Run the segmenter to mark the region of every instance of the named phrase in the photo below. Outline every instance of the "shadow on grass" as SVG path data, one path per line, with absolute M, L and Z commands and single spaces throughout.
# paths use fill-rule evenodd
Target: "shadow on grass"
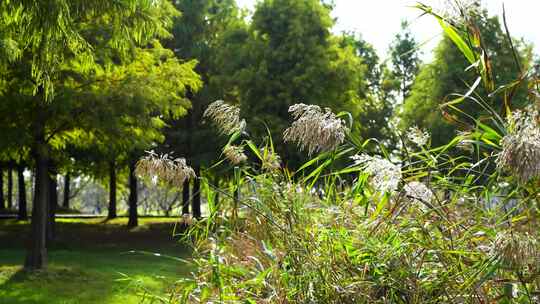
M 46 271 L 30 272 L 23 269 L 19 266 L 2 266 L 0 270 L 1 277 L 7 277 L 9 278 L 0 284 L 0 298 L 2 304 L 28 304 L 51 303 L 75 304 L 76 303 L 109 303 L 115 294 L 114 286 L 107 280 L 102 280 L 104 277 L 92 275 L 82 271 L 66 267 L 52 267 Z
M 182 259 L 173 259 L 160 255 L 136 252 L 122 252 L 113 250 L 87 251 L 55 250 L 50 252 L 49 258 L 51 262 L 47 271 L 31 272 L 24 271 L 20 265 L 24 256 L 24 252 L 20 250 L 0 250 L 0 276 L 0 304 L 21 304 L 60 303 L 65 304 L 102 303 L 106 304 L 119 303 L 149 303 L 149 301 L 143 301 L 142 292 L 147 292 L 147 300 L 149 295 L 163 295 L 173 284 L 176 280 L 189 274 L 194 269 Z
M 142 289 L 161 295 L 176 280 L 189 274 L 194 268 L 182 261 L 190 255 L 189 250 L 178 242 L 178 237 L 173 237 L 175 219 L 141 219 L 141 226 L 130 230 L 126 228 L 127 219 L 123 218 L 103 222 L 103 218 L 97 219 L 59 220 L 57 224 L 57 241 L 49 245 L 49 269 L 44 272 L 28 273 L 21 268 L 25 255 L 24 244 L 29 234 L 29 222 L 18 222 L 14 220 L 3 221 L 0 225 L 0 244 L 5 245 L 0 248 L 0 304 L 59 303 L 65 304 L 86 303 L 142 303 L 140 293 Z M 178 257 L 177 261 L 164 256 Z

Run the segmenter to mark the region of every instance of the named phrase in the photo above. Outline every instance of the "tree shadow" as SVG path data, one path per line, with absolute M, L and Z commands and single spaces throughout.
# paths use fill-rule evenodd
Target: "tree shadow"
M 91 292 L 85 292 L 88 288 L 89 282 L 91 278 L 86 273 L 66 267 L 55 267 L 47 270 L 35 271 L 29 271 L 19 266 L 12 267 L 0 267 L 0 272 L 6 273 L 10 276 L 7 280 L 0 284 L 0 302 L 3 304 L 27 304 L 50 303 L 105 303 L 113 294 L 113 289 L 111 285 L 106 282 L 100 282 L 93 279 Z
M 166 258 L 165 255 L 186 259 L 190 254 L 190 250 L 179 242 L 179 236 L 173 236 L 174 222 L 143 222 L 140 228 L 129 230 L 122 224 L 101 223 L 97 220 L 86 222 L 59 222 L 57 226 L 58 240 L 48 245 L 50 266 L 48 271 L 31 273 L 21 268 L 24 258 L 24 242 L 29 234 L 29 225 L 19 225 L 13 223 L 0 229 L 8 235 L 0 233 L 0 244 L 7 244 L 6 248 L 0 249 L 0 304 L 18 303 L 106 303 L 110 300 L 114 303 L 140 303 L 135 299 L 137 292 L 126 282 L 119 282 L 120 273 L 126 273 L 155 285 L 157 276 L 176 278 L 186 275 L 192 270 L 185 263 Z M 146 255 L 142 254 L 125 254 L 131 251 L 143 251 L 157 254 Z M 132 302 L 122 301 L 123 297 L 130 297 Z M 176 233 L 179 233 L 181 226 L 177 224 Z

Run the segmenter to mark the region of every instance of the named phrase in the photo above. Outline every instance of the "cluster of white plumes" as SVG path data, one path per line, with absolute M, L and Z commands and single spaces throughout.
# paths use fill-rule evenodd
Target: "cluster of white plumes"
M 415 144 L 420 147 L 422 147 L 426 146 L 429 141 L 430 137 L 429 133 L 421 129 L 417 126 L 412 126 L 414 127 L 409 128 L 407 135 L 408 139 Z
M 156 180 L 160 180 L 172 186 L 182 186 L 185 180 L 197 177 L 194 171 L 190 166 L 187 165 L 185 158 L 172 158 L 167 154 L 160 155 L 152 151 L 148 151 L 148 155 L 139 160 L 136 166 L 136 174 L 141 177 Z
M 351 156 L 355 165 L 363 166 L 364 172 L 368 173 L 370 177 L 370 182 L 374 188 L 381 193 L 392 192 L 396 191 L 399 185 L 402 175 L 400 166 L 393 164 L 389 160 L 374 156 L 370 156 L 366 154 L 362 154 L 358 155 Z
M 491 255 L 497 257 L 502 260 L 503 264 L 507 267 L 514 268 L 521 268 L 530 266 L 537 267 L 540 265 L 540 244 L 534 236 L 526 232 L 512 231 L 514 232 L 501 232 L 497 234 L 491 249 Z
M 232 145 L 228 145 L 224 148 L 223 153 L 228 160 L 233 164 L 237 165 L 247 160 L 247 156 L 245 155 L 243 147 L 239 146 Z
M 289 107 L 289 111 L 295 120 L 290 127 L 285 130 L 284 135 L 285 142 L 292 142 L 297 144 L 301 150 L 307 150 L 309 155 L 321 151 L 328 151 L 334 149 L 344 142 L 346 134 L 348 131 L 344 121 L 336 116 L 329 108 L 322 109 L 316 105 L 295 104 Z
M 245 125 L 245 120 L 240 119 L 240 108 L 236 106 L 227 104 L 223 100 L 219 100 L 210 104 L 204 112 L 202 117 L 206 118 L 211 119 L 218 128 L 221 134 L 230 135 L 236 132 L 244 129 Z
M 405 193 L 408 197 L 414 199 L 412 200 L 418 201 L 422 203 L 431 203 L 434 197 L 433 193 L 424 183 L 416 181 L 414 181 L 407 183 L 404 187 Z
M 508 119 L 508 133 L 503 138 L 501 142 L 502 150 L 499 154 L 496 161 L 498 168 L 502 170 L 506 170 L 518 179 L 518 181 L 524 183 L 532 179 L 540 177 L 540 127 L 538 121 L 539 116 L 538 109 L 534 106 L 530 106 L 522 111 L 515 111 Z
M 281 159 L 279 155 L 272 150 L 267 148 L 262 148 L 261 151 L 262 165 L 262 169 L 269 171 L 273 171 L 278 170 L 281 168 Z

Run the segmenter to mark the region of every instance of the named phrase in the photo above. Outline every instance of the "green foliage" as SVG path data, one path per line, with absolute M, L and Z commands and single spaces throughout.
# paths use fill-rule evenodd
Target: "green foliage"
M 428 135 L 418 131 L 403 138 L 399 160 L 396 155 L 388 155 L 383 145 L 379 146 L 381 157 L 355 153 L 366 151 L 371 142 L 357 141 L 353 129 L 341 146 L 320 153 L 293 174 L 286 169 L 266 170 L 260 151 L 274 151 L 270 137 L 261 146 L 232 134 L 228 146 L 236 142 L 249 148 L 252 162 L 242 163 L 235 167 L 235 194 L 210 186 L 225 197 L 218 206 L 212 205 L 210 217 L 198 222 L 185 239 L 194 245 L 198 270 L 191 279 L 179 280 L 177 291 L 169 295 L 172 303 L 225 302 L 272 303 L 535 303 L 540 292 L 539 193 L 540 171 L 537 166 L 540 155 L 540 126 L 538 122 L 538 98 L 537 77 L 531 74 L 498 75 L 497 70 L 487 71 L 490 62 L 482 58 L 482 48 L 460 49 L 479 60 L 476 80 L 453 104 L 469 102 L 482 106 L 485 117 L 475 117 L 475 113 L 460 112 L 470 119 L 471 131 L 453 138 L 446 144 L 432 148 Z M 512 76 L 517 80 L 499 88 L 499 92 L 510 94 L 517 89 L 515 82 L 529 90 L 528 98 L 520 101 L 529 105 L 527 125 L 516 127 L 528 130 L 522 134 L 516 133 L 515 119 L 503 120 L 494 106 L 486 102 L 492 95 L 493 81 Z M 458 45 L 465 35 L 479 34 L 472 24 L 468 31 L 456 31 L 453 43 Z M 517 164 L 512 170 L 500 166 L 501 157 L 510 157 L 510 165 Z M 468 145 L 476 152 L 474 158 L 458 150 Z M 515 160 L 516 154 L 506 149 L 517 149 L 528 156 Z M 527 170 L 527 179 L 520 178 L 521 170 Z M 507 104 L 512 104 L 512 95 L 505 95 Z M 318 122 L 310 120 L 316 131 Z M 322 140 L 305 136 L 304 140 Z M 310 112 L 310 118 L 318 116 Z
M 357 131 L 362 139 L 377 138 L 384 141 L 390 137 L 390 131 L 388 128 L 388 123 L 393 111 L 393 107 L 391 94 L 393 89 L 385 85 L 385 76 L 386 68 L 383 63 L 379 62 L 379 58 L 373 46 L 359 36 L 352 33 L 344 33 L 341 42 L 342 47 L 351 47 L 355 54 L 365 67 L 364 74 L 364 79 L 356 89 L 358 99 L 347 110 L 351 111 L 357 123 Z
M 175 57 L 172 51 L 162 47 L 154 38 L 167 37 L 169 33 L 164 29 L 171 24 L 172 18 L 178 14 L 167 1 L 146 2 L 142 1 L 120 2 L 110 4 L 73 2 L 61 9 L 74 10 L 84 16 L 71 22 L 71 33 L 88 47 L 74 55 L 70 44 L 61 47 L 50 44 L 54 51 L 48 50 L 55 59 L 55 68 L 44 71 L 47 79 L 36 79 L 34 73 L 45 62 L 35 63 L 42 54 L 18 58 L 16 62 L 9 63 L 3 71 L 4 87 L 1 104 L 4 121 L 1 125 L 6 136 L 2 142 L 5 151 L 16 151 L 32 148 L 35 142 L 33 129 L 38 125 L 35 113 L 41 113 L 40 121 L 44 124 L 47 145 L 54 150 L 54 161 L 61 167 L 72 167 L 70 158 L 74 157 L 79 161 L 78 168 L 83 164 L 94 164 L 115 159 L 126 160 L 130 153 L 150 148 L 164 139 L 161 129 L 165 127 L 165 119 L 184 116 L 191 104 L 185 97 L 188 88 L 195 91 L 201 87 L 199 76 L 194 72 L 196 61 L 185 62 Z M 54 89 L 53 102 L 43 103 L 34 94 L 42 82 Z M 86 172 L 100 175 L 101 166 L 86 166 Z M 29 46 L 23 50 L 29 54 L 36 51 Z M 144 48 L 137 47 L 136 43 L 141 44 Z
M 419 46 L 408 28 L 408 24 L 406 22 L 402 22 L 401 28 L 402 32 L 397 34 L 394 39 L 390 48 L 390 52 L 392 67 L 391 80 L 398 83 L 398 92 L 402 100 L 404 100 L 410 95 L 411 87 L 419 69 L 420 62 L 418 50 Z
M 96 44 L 83 35 L 86 27 L 100 21 L 106 35 L 110 47 L 125 50 L 129 49 L 134 43 L 144 44 L 154 37 L 165 36 L 169 33 L 165 30 L 176 12 L 168 1 L 134 0 L 108 1 L 71 1 L 61 0 L 41 1 L 37 2 L 13 0 L 3 2 L 0 7 L 2 14 L 2 33 L 0 37 L 4 44 L 10 46 L 6 57 L 11 61 L 21 58 L 28 60 L 31 73 L 31 77 L 34 95 L 38 92 L 39 87 L 43 86 L 45 99 L 51 100 L 54 94 L 54 83 L 64 63 L 71 60 L 79 61 L 87 65 L 94 64 L 92 47 Z
M 356 108 L 358 90 L 363 86 L 365 68 L 350 46 L 342 47 L 337 37 L 332 36 L 329 29 L 333 24 L 329 8 L 317 0 L 297 0 L 293 1 L 271 0 L 260 2 L 257 6 L 247 32 L 238 27 L 233 29 L 226 37 L 237 43 L 237 50 L 227 46 L 220 56 L 220 62 L 233 59 L 221 73 L 222 77 L 231 79 L 226 83 L 232 83 L 231 94 L 226 96 L 228 100 L 240 104 L 244 116 L 255 123 L 259 122 L 259 126 L 254 128 L 256 134 L 262 135 L 266 134 L 266 129 L 262 122 L 266 123 L 273 134 L 284 132 L 288 119 L 288 107 L 296 103 L 316 104 L 322 106 L 331 106 L 337 110 Z M 284 154 L 284 159 L 293 166 L 298 165 L 299 155 L 286 146 L 279 140 L 276 144 L 276 149 Z
M 214 0 L 194 1 L 175 1 L 176 8 L 182 12 L 182 17 L 175 18 L 172 30 L 172 37 L 164 41 L 164 45 L 174 50 L 177 57 L 199 61 L 195 69 L 199 74 L 204 84 L 199 91 L 194 88 L 189 90 L 189 98 L 192 103 L 189 115 L 181 119 L 167 120 L 169 126 L 166 130 L 166 142 L 159 148 L 167 152 L 173 150 L 186 157 L 194 164 L 209 165 L 217 156 L 216 151 L 219 146 L 215 138 L 215 134 L 211 127 L 202 121 L 202 112 L 209 103 L 222 98 L 227 90 L 220 84 L 214 80 L 216 76 L 224 67 L 225 62 L 218 62 L 216 58 L 221 49 L 227 46 L 222 37 L 229 31 L 244 24 L 243 18 L 234 1 L 218 1 Z
M 434 51 L 434 58 L 432 62 L 422 66 L 412 88 L 410 96 L 406 100 L 399 114 L 402 131 L 413 125 L 417 125 L 428 130 L 432 133 L 434 145 L 441 145 L 456 135 L 456 129 L 465 130 L 470 129 L 474 122 L 474 118 L 479 118 L 486 114 L 483 108 L 474 102 L 467 102 L 458 106 L 459 110 L 451 109 L 442 105 L 460 96 L 452 94 L 463 94 L 473 86 L 478 76 L 474 73 L 476 65 L 484 75 L 483 79 L 493 82 L 491 87 L 479 87 L 471 97 L 483 96 L 485 102 L 491 106 L 500 114 L 504 111 L 504 96 L 497 94 L 490 95 L 493 89 L 509 83 L 514 80 L 519 71 L 515 64 L 513 53 L 497 17 L 488 17 L 485 11 L 474 17 L 478 26 L 478 31 L 482 32 L 481 45 L 483 53 L 487 56 L 489 63 L 480 63 L 485 61 L 482 54 L 474 56 L 467 43 L 474 43 L 460 37 L 451 25 L 446 25 L 447 31 L 452 33 L 453 37 L 446 35 Z M 520 106 L 519 100 L 524 98 L 524 90 L 515 91 L 520 97 L 514 99 L 519 102 L 515 105 Z M 478 32 L 472 32 L 470 40 L 479 41 L 474 35 Z M 459 111 L 469 114 L 472 118 L 463 116 Z M 468 55 L 463 55 L 462 50 L 468 49 Z M 492 79 L 488 79 L 491 72 L 495 75 Z M 455 44 L 454 41 L 459 42 L 461 46 Z M 522 62 L 526 62 L 525 58 L 521 58 Z
M 28 223 L 11 220 L 1 220 L 0 229 L 3 233 L 1 237 L 3 245 L 0 251 L 0 296 L 3 303 L 10 304 L 33 303 L 58 303 L 82 304 L 99 303 L 110 304 L 117 303 L 126 304 L 156 303 L 148 294 L 165 292 L 177 278 L 187 275 L 191 270 L 184 262 L 164 257 L 171 254 L 177 257 L 187 257 L 189 253 L 186 248 L 172 242 L 170 236 L 177 219 L 169 218 L 142 218 L 139 229 L 128 231 L 124 228 L 128 219 L 120 218 L 104 223 L 102 218 L 94 219 L 58 219 L 57 228 L 64 236 L 61 243 L 51 247 L 49 258 L 53 261 L 47 271 L 36 273 L 25 272 L 20 265 L 24 256 L 24 239 L 20 236 L 28 233 Z M 160 253 L 164 256 L 144 255 L 141 251 Z M 140 250 L 139 252 L 129 252 L 132 250 Z

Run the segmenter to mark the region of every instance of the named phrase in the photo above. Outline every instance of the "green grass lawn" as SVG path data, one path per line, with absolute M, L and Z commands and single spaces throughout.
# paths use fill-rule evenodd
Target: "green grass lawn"
M 25 272 L 21 267 L 25 257 L 25 245 L 29 230 L 29 223 L 12 220 L 0 220 L 0 303 L 124 303 L 151 303 L 150 297 L 144 296 L 145 290 L 150 294 L 162 294 L 175 280 L 184 276 L 190 272 L 190 266 L 176 259 L 165 257 L 186 258 L 190 253 L 172 237 L 175 219 L 165 218 L 145 218 L 140 220 L 141 226 L 129 231 L 125 226 L 127 219 L 122 218 L 106 222 L 101 219 L 59 219 L 57 225 L 57 239 L 49 248 L 49 266 L 46 272 L 31 273 Z M 144 254 L 138 251 L 157 253 L 162 255 Z

